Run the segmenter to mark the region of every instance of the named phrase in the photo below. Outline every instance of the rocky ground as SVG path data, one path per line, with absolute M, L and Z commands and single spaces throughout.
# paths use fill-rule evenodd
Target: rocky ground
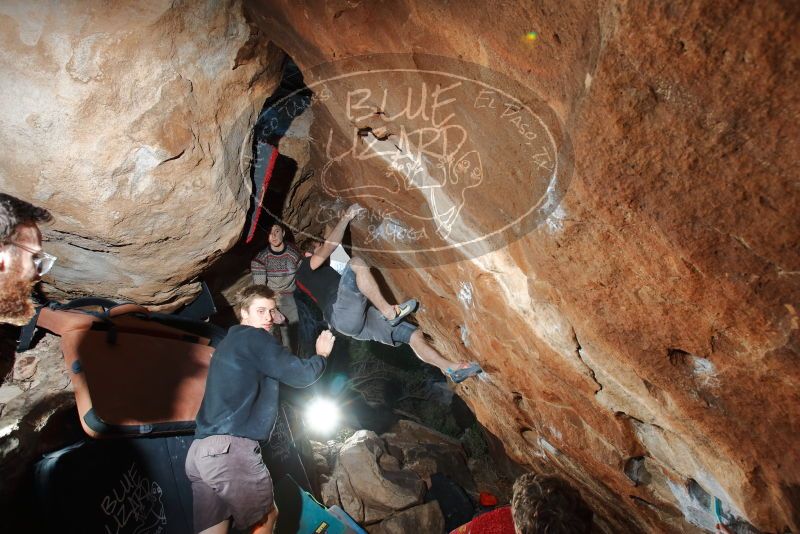
M 59 337 L 46 333 L 31 350 L 20 354 L 13 354 L 15 335 L 2 338 L 2 354 L 0 358 L 6 371 L 5 379 L 0 389 L 0 478 L 4 481 L 0 488 L 0 503 L 6 506 L 29 506 L 30 502 L 18 502 L 28 483 L 32 464 L 43 452 L 49 452 L 83 437 L 77 416 L 72 386 L 65 368 L 59 345 Z
M 501 478 L 495 473 L 500 470 L 490 457 L 470 458 L 460 441 L 412 421 L 400 420 L 387 432 L 381 435 L 365 430 L 358 431 L 344 441 L 312 442 L 315 466 L 321 482 L 321 497 L 326 506 L 338 505 L 372 534 L 398 534 L 412 532 L 436 533 L 444 530 L 444 518 L 442 509 L 436 501 L 425 502 L 426 491 L 431 487 L 431 476 L 437 473 L 443 474 L 462 488 L 477 503 L 480 491 L 493 493 L 502 504 L 510 501 L 510 480 Z

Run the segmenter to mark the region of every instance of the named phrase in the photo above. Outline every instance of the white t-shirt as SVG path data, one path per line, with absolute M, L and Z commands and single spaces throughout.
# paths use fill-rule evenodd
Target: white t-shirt
M 341 275 L 350 259 L 350 257 L 342 246 L 341 243 L 333 252 L 330 256 L 330 266 L 335 270 Z

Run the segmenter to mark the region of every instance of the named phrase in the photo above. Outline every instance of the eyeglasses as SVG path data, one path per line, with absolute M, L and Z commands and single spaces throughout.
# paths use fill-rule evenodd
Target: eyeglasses
M 49 254 L 41 250 L 37 251 L 18 243 L 10 241 L 6 243 L 15 246 L 16 246 L 31 253 L 33 262 L 39 276 L 43 276 L 50 271 L 58 257 Z

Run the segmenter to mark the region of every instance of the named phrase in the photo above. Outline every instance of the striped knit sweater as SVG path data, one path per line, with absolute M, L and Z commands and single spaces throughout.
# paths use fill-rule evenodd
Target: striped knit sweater
M 251 272 L 254 284 L 265 284 L 279 294 L 290 294 L 294 292 L 295 286 L 295 275 L 301 259 L 299 251 L 291 243 L 285 243 L 284 251 L 278 253 L 272 250 L 270 246 L 259 252 L 251 262 Z

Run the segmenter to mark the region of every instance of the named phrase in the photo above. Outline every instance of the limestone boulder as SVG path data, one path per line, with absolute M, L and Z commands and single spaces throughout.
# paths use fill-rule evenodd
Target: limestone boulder
M 321 501 L 327 508 L 335 505 L 341 507 L 341 501 L 337 485 L 336 479 L 330 476 L 322 475 L 320 478 L 320 487 Z
M 402 510 L 421 502 L 426 486 L 414 472 L 402 470 L 384 470 L 379 459 L 387 454 L 384 443 L 374 432 L 361 430 L 346 440 L 340 450 L 336 469 L 339 473 L 334 472 L 334 478 L 338 478 L 337 486 L 343 509 L 355 517 L 361 515 L 366 523 L 374 522 L 390 515 L 393 511 Z
M 439 532 L 444 526 L 437 526 L 442 515 L 435 503 L 422 505 L 426 487 L 425 480 L 435 473 L 443 473 L 461 484 L 466 479 L 467 488 L 474 490 L 475 486 L 464 458 L 464 453 L 459 441 L 417 423 L 401 420 L 379 438 L 374 432 L 362 430 L 357 432 L 342 444 L 333 442 L 313 444 L 315 455 L 336 454 L 331 463 L 335 466 L 330 476 L 322 475 L 320 484 L 322 501 L 328 507 L 338 504 L 359 523 L 376 528 L 378 532 L 398 532 L 405 528 L 407 532 Z
M 367 531 L 371 534 L 388 534 L 429 533 L 433 534 L 443 532 L 445 525 L 444 518 L 437 502 L 433 501 L 395 514 L 379 523 L 367 527 Z
M 427 479 L 435 473 L 445 474 L 469 492 L 474 492 L 476 487 L 467 464 L 467 458 L 460 441 L 418 423 L 401 418 L 388 432 L 381 435 L 392 458 L 396 458 L 403 468 L 415 472 L 421 479 Z
M 315 452 L 321 456 L 331 453 L 335 455 L 331 462 L 334 466 L 332 473 L 321 477 L 321 494 L 323 503 L 327 506 L 338 505 L 357 521 L 364 524 L 372 524 L 382 520 L 399 511 L 421 503 L 425 490 L 425 484 L 413 470 L 402 468 L 398 459 L 387 452 L 386 443 L 372 431 L 360 430 L 341 444 L 333 442 L 315 445 Z
M 45 231 L 46 249 L 60 258 L 46 281 L 53 296 L 93 294 L 142 303 L 173 308 L 191 298 L 199 289 L 197 278 L 205 267 L 239 239 L 250 203 L 250 131 L 262 105 L 277 83 L 282 53 L 267 46 L 269 41 L 245 20 L 240 1 L 230 0 L 215 3 L 155 1 L 53 3 L 12 1 L 0 5 L 0 103 L 5 111 L 0 119 L 0 140 L 6 153 L 0 164 L 0 189 L 52 210 L 56 222 Z
M 313 440 L 309 440 L 314 458 L 318 468 L 323 470 L 327 475 L 335 465 L 338 454 L 342 446 L 342 443 L 334 440 L 330 440 L 326 442 L 321 442 Z
M 321 476 L 326 476 L 330 474 L 331 470 L 326 458 L 317 452 L 312 452 L 313 460 L 316 473 Z

